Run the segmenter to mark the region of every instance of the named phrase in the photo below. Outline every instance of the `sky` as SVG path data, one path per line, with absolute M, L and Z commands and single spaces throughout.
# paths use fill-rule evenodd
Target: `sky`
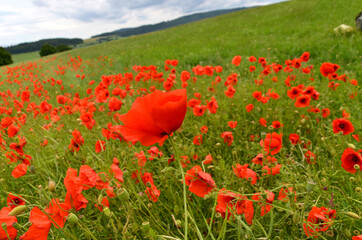
M 14 0 L 0 0 L 0 46 L 4 47 L 21 43 L 35 41 L 47 38 L 79 38 L 86 39 L 98 34 L 112 31 L 123 28 L 136 27 L 147 24 L 152 24 L 172 20 L 179 17 L 193 13 L 224 9 L 265 5 L 283 1 L 281 0 L 169 0 Z

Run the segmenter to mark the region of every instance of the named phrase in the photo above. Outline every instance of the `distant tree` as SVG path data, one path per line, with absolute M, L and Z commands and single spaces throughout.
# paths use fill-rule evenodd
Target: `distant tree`
M 44 44 L 41 48 L 39 52 L 39 53 L 41 57 L 53 54 L 57 52 L 57 49 L 51 45 L 49 44 Z
M 5 50 L 4 48 L 0 47 L 0 66 L 11 64 L 13 63 L 13 61 L 10 53 Z
M 73 49 L 69 46 L 65 44 L 61 44 L 56 47 L 57 52 L 61 52 L 70 50 Z

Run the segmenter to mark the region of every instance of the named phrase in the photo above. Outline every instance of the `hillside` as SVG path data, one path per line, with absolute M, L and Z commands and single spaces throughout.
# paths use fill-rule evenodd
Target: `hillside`
M 192 66 L 199 64 L 221 64 L 238 54 L 245 56 L 251 55 L 269 57 L 273 56 L 273 60 L 293 58 L 298 56 L 305 51 L 310 51 L 312 63 L 322 59 L 325 61 L 336 62 L 343 65 L 346 70 L 362 73 L 361 66 L 362 47 L 360 43 L 362 38 L 360 31 L 350 37 L 335 36 L 333 29 L 343 23 L 354 26 L 354 19 L 359 5 L 356 0 L 346 5 L 343 0 L 334 1 L 333 5 L 327 0 L 294 0 L 261 7 L 257 7 L 171 28 L 166 30 L 124 38 L 90 47 L 72 50 L 74 55 L 82 55 L 86 58 L 94 59 L 100 55 L 114 58 L 120 69 L 137 64 L 160 64 L 166 59 L 180 59 L 180 64 Z
M 99 34 L 91 37 L 93 38 L 111 36 L 115 35 L 118 36 L 123 37 L 142 34 L 161 30 L 193 22 L 226 14 L 237 11 L 241 11 L 247 8 L 233 8 L 235 9 L 220 10 L 198 13 L 197 13 L 181 17 L 170 21 L 166 21 L 154 24 L 145 25 L 133 28 L 124 28 L 110 32 Z

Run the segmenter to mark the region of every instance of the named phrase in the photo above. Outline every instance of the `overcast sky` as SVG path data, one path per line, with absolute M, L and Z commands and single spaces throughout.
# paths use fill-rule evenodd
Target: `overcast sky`
M 170 0 L 0 0 L 0 46 L 6 46 L 13 45 L 24 42 L 35 41 L 46 38 L 55 38 L 59 37 L 88 39 L 93 35 L 128 27 L 135 27 L 146 24 L 151 24 L 174 19 L 191 13 L 250 6 L 272 4 L 283 0 Z

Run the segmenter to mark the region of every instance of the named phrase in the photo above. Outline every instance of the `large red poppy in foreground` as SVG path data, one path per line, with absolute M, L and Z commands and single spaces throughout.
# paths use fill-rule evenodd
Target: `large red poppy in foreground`
M 150 94 L 136 99 L 131 108 L 126 114 L 120 116 L 120 120 L 125 124 L 119 128 L 121 133 L 126 140 L 132 142 L 140 141 L 142 145 L 149 146 L 158 143 L 162 144 L 167 137 L 167 135 L 177 130 L 181 126 L 185 116 L 187 108 L 187 94 L 186 89 L 180 89 L 169 92 L 164 92 L 157 90 Z

